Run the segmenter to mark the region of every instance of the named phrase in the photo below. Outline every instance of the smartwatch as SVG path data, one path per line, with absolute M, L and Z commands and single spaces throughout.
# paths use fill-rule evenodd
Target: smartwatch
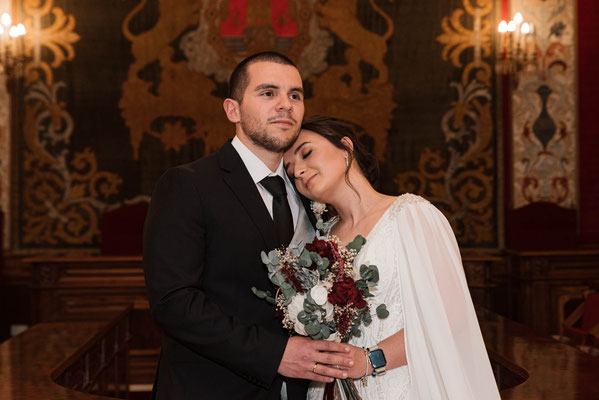
M 376 345 L 367 349 L 369 359 L 373 368 L 372 376 L 383 376 L 386 372 L 386 360 L 383 351 Z

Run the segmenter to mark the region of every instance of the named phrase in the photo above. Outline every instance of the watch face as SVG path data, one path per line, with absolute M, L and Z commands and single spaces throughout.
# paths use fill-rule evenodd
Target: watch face
M 386 360 L 383 352 L 380 348 L 376 350 L 372 351 L 369 356 L 371 361 L 374 368 L 375 369 L 386 366 Z

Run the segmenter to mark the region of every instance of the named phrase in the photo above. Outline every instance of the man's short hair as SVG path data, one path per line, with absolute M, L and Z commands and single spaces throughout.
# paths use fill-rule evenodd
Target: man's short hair
M 279 64 L 288 65 L 292 66 L 297 69 L 297 66 L 286 56 L 277 52 L 267 51 L 254 54 L 246 58 L 239 63 L 232 73 L 229 82 L 229 98 L 233 99 L 240 103 L 241 103 L 244 93 L 249 83 L 248 69 L 249 65 L 258 62 L 271 62 Z

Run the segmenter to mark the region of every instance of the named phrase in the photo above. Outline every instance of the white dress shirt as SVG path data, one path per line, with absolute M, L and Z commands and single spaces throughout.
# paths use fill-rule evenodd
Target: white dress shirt
M 286 188 L 288 201 L 291 211 L 294 225 L 294 229 L 297 227 L 300 202 L 299 197 L 284 169 L 282 159 L 277 168 L 276 172 L 271 171 L 262 160 L 259 159 L 251 150 L 247 148 L 236 135 L 231 143 L 241 158 L 252 178 L 272 218 L 273 216 L 273 206 L 272 208 L 273 197 L 270 193 L 259 181 L 269 176 L 279 176 L 283 178 Z

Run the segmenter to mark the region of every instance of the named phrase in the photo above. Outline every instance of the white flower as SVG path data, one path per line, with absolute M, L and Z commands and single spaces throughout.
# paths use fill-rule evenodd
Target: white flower
M 307 334 L 305 330 L 305 325 L 302 323 L 298 321 L 296 322 L 294 322 L 294 329 L 298 334 L 303 336 L 307 336 Z
M 304 310 L 303 302 L 304 304 L 305 294 L 296 294 L 292 299 L 290 303 L 287 308 L 289 316 L 294 325 L 294 330 L 299 334 L 303 336 L 307 336 L 304 324 L 299 321 L 297 316 L 300 312 Z
M 329 321 L 333 319 L 334 311 L 334 306 L 330 303 L 328 301 L 324 307 L 326 315 L 325 316 L 325 320 Z
M 317 219 L 319 219 L 323 216 L 322 215 L 326 210 L 326 204 L 313 201 L 311 204 L 311 208 L 315 215 Z
M 326 339 L 325 339 L 326 341 L 337 342 L 341 342 L 341 338 L 339 336 L 338 332 L 334 332 Z
M 311 297 L 312 297 L 316 304 L 323 306 L 327 301 L 328 296 L 328 292 L 326 288 L 323 284 L 319 283 L 311 289 L 310 292 Z

